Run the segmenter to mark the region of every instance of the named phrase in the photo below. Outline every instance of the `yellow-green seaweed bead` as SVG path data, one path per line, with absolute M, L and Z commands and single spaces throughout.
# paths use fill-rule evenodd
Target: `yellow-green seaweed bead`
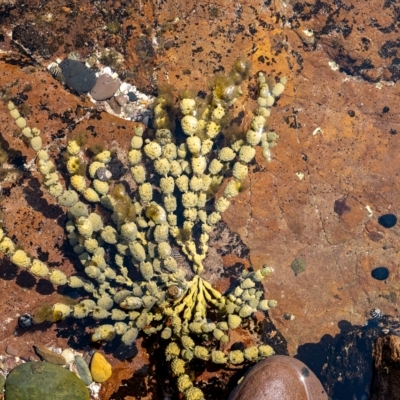
M 139 193 L 141 200 L 145 202 L 149 202 L 152 200 L 153 194 L 153 190 L 151 184 L 148 182 L 146 182 L 139 186 Z
M 188 374 L 184 374 L 180 376 L 179 376 L 177 380 L 177 386 L 180 393 L 183 393 L 192 387 L 193 385 Z
M 151 141 L 151 142 L 145 145 L 144 147 L 144 151 L 147 157 L 151 159 L 152 160 L 154 160 L 160 157 L 162 153 L 162 149 L 159 143 L 155 142 L 156 141 Z
M 110 151 L 106 150 L 103 151 L 97 154 L 94 158 L 94 160 L 105 164 L 110 162 L 111 160 L 111 155 Z
M 203 175 L 207 167 L 207 161 L 205 157 L 203 156 L 199 156 L 197 157 L 193 157 L 192 160 L 192 167 L 193 173 L 199 175 L 199 176 Z
M 91 222 L 88 218 L 83 217 L 79 217 L 76 222 L 76 225 L 79 232 L 83 237 L 87 239 L 91 237 L 93 233 L 93 226 Z
M 143 138 L 138 136 L 133 136 L 131 140 L 131 148 L 134 149 L 138 150 L 142 148 L 143 144 Z
M 11 258 L 11 262 L 21 268 L 25 269 L 29 267 L 31 263 L 31 260 L 26 253 L 22 250 L 16 250 L 14 254 L 13 254 Z
M 245 359 L 251 362 L 257 361 L 259 356 L 259 351 L 257 346 L 252 346 L 247 348 L 243 351 Z
M 248 163 L 254 158 L 255 154 L 255 149 L 251 146 L 244 145 L 240 150 L 239 155 L 240 162 L 241 161 L 245 163 Z
M 230 351 L 228 355 L 228 359 L 230 363 L 236 365 L 240 364 L 244 362 L 244 356 L 242 351 L 240 350 L 232 350 L 234 351 Z
M 166 348 L 165 353 L 167 360 L 171 360 L 172 358 L 177 357 L 180 355 L 180 348 L 176 342 L 170 342 Z
M 133 327 L 129 329 L 122 335 L 121 339 L 123 343 L 127 346 L 131 346 L 135 341 L 139 333 L 137 328 Z
M 197 358 L 207 361 L 209 358 L 209 353 L 208 349 L 202 346 L 195 346 L 194 351 L 194 356 Z
M 141 160 L 142 158 L 142 154 L 140 150 L 133 149 L 129 151 L 128 156 L 128 160 L 130 164 L 130 165 L 134 165 L 138 164 Z
M 275 353 L 274 349 L 271 346 L 267 345 L 260 345 L 259 347 L 258 345 L 258 350 L 260 358 L 261 357 L 268 357 L 274 355 Z
M 146 178 L 146 173 L 145 168 L 141 165 L 135 165 L 135 166 L 131 168 L 131 173 L 133 178 L 137 184 L 141 184 L 145 182 Z
M 20 117 L 20 114 L 17 108 L 14 108 L 10 110 L 10 114 L 13 119 L 15 120 Z
M 98 179 L 94 179 L 92 183 L 94 188 L 96 192 L 103 196 L 107 194 L 109 190 L 109 184 Z
M 34 259 L 32 263 L 32 265 L 29 271 L 34 275 L 38 277 L 47 277 L 49 274 L 50 273 L 48 267 L 42 262 L 40 260 Z
M 86 182 L 84 177 L 80 175 L 73 175 L 70 180 L 71 185 L 77 192 L 81 192 L 85 190 L 86 188 Z
M 222 169 L 223 168 L 223 164 L 217 159 L 213 159 L 209 165 L 208 170 L 212 175 L 218 175 Z
M 32 148 L 35 152 L 39 151 L 42 147 L 42 140 L 40 136 L 36 136 L 31 139 L 30 142 Z
M 144 247 L 137 241 L 133 241 L 129 243 L 129 249 L 133 258 L 137 261 L 140 262 L 144 261 L 146 258 L 146 253 Z
M 185 393 L 185 399 L 188 400 L 204 400 L 205 396 L 203 392 L 199 388 L 192 386 L 194 387 L 189 388 Z
M 192 136 L 197 132 L 198 126 L 198 120 L 194 116 L 188 115 L 186 115 L 182 118 L 181 123 L 182 129 L 186 135 L 191 136 Z
M 213 350 L 211 353 L 211 359 L 213 363 L 218 364 L 226 364 L 228 358 L 227 357 L 222 351 L 217 350 Z
M 189 188 L 189 180 L 188 176 L 184 175 L 182 175 L 177 178 L 176 178 L 175 182 L 178 188 L 181 192 L 187 192 Z
M 229 314 L 228 317 L 228 325 L 231 330 L 235 329 L 239 327 L 242 321 L 241 317 L 240 317 L 237 315 L 233 314 Z M 233 313 L 233 310 L 232 311 Z
M 77 203 L 79 199 L 78 194 L 73 190 L 65 190 L 61 195 L 57 197 L 57 202 L 61 205 L 66 207 L 70 207 Z
M 180 109 L 183 115 L 187 115 L 194 111 L 196 104 L 195 100 L 190 98 L 185 98 L 180 101 Z
M 73 141 L 69 141 L 67 145 L 67 150 L 70 155 L 74 156 L 78 154 L 80 154 L 79 153 L 81 149 L 77 141 L 75 140 L 71 140 Z
M 28 139 L 32 139 L 33 137 L 32 132 L 30 127 L 26 127 L 22 129 L 22 133 L 24 137 Z
M 25 119 L 22 117 L 20 117 L 16 119 L 15 122 L 18 127 L 18 128 L 23 129 L 25 128 L 27 124 Z
M 68 281 L 66 276 L 62 271 L 56 270 L 52 270 L 49 278 L 52 283 L 56 285 L 65 285 Z
M 85 199 L 89 202 L 93 203 L 100 202 L 100 197 L 99 195 L 94 189 L 90 188 L 86 188 L 84 191 L 83 195 Z
M 160 180 L 160 187 L 163 193 L 167 195 L 170 194 L 172 194 L 174 190 L 174 186 L 175 186 L 173 177 L 169 176 L 170 177 L 162 177 Z
M 1 252 L 9 256 L 13 254 L 15 251 L 15 245 L 11 239 L 7 237 L 4 237 L 0 243 L 0 252 Z

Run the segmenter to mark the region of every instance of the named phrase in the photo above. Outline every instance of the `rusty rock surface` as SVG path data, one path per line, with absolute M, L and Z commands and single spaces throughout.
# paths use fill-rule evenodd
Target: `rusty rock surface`
M 112 47 L 124 55 L 124 63 L 116 69 L 122 78 L 149 92 L 155 92 L 158 83 L 172 85 L 174 91 L 194 88 L 207 94 L 208 79 L 218 71 L 227 71 L 237 55 L 244 55 L 253 61 L 252 78 L 244 91 L 246 95 L 235 106 L 234 115 L 240 115 L 230 128 L 247 127 L 256 96 L 254 75 L 259 71 L 276 76 L 288 76 L 288 84 L 272 113 L 269 126 L 280 135 L 278 146 L 272 149 L 273 162 L 266 164 L 259 153 L 246 188 L 222 217 L 229 231 L 240 237 L 240 245 L 221 245 L 210 252 L 211 259 L 220 263 L 228 276 L 237 264 L 258 269 L 266 263 L 276 270 L 266 284 L 268 298 L 278 299 L 278 307 L 268 313 L 287 342 L 289 353 L 294 356 L 303 345 L 321 343 L 323 336 L 332 338 L 340 332 L 339 323 L 344 320 L 353 325 L 363 325 L 372 307 L 378 307 L 388 314 L 397 314 L 399 225 L 387 230 L 378 224 L 377 217 L 388 212 L 398 214 L 400 184 L 397 172 L 400 124 L 399 120 L 398 53 L 400 48 L 395 30 L 395 7 L 393 2 L 370 1 L 367 6 L 354 0 L 332 4 L 321 2 L 291 2 L 284 7 L 280 1 L 265 1 L 261 6 L 250 1 L 189 4 L 168 0 L 161 3 L 146 1 L 127 6 L 126 2 L 70 3 L 66 6 L 50 0 L 43 9 L 38 1 L 31 1 L 26 9 L 20 1 L 0 15 L 1 49 L 5 53 L 13 49 L 19 51 L 0 55 L 0 95 L 5 101 L 8 95 L 26 105 L 28 123 L 40 127 L 55 156 L 65 144 L 69 130 L 89 132 L 93 143 L 108 142 L 114 148 L 126 150 L 134 124 L 91 110 L 92 105 L 83 97 L 75 98 L 44 69 L 51 62 L 73 50 L 85 58 L 94 50 Z M 11 235 L 34 255 L 70 273 L 79 267 L 65 241 L 63 212 L 40 187 L 38 174 L 33 170 L 19 167 L 22 172 L 17 181 L 3 183 L 3 224 Z M 44 301 L 55 302 L 62 294 L 44 282 L 36 281 L 3 260 L 0 269 L 0 292 L 8 294 L 0 307 L 4 319 L 0 335 L 0 353 L 10 344 L 19 347 L 24 355 L 33 357 L 32 344 L 65 346 L 67 338 L 54 334 L 54 327 L 25 332 L 16 327 L 17 313 L 30 312 Z M 19 152 L 8 161 L 15 167 L 33 159 L 33 153 L 16 138 L 5 105 L 0 104 L 1 133 L 9 147 Z M 387 281 L 376 281 L 369 272 L 381 264 L 391 271 Z M 296 275 L 290 267 L 296 257 L 306 262 L 306 270 Z M 16 41 L 28 49 L 38 63 L 25 56 Z M 228 289 L 230 280 L 219 280 L 219 290 Z M 105 384 L 104 400 L 110 397 L 113 389 Z M 58 43 L 59 32 L 65 33 L 62 43 Z M 314 356 L 322 360 L 326 354 L 319 353 Z M 73 23 L 77 30 L 66 29 Z M 118 380 L 108 384 L 118 387 Z M 289 313 L 294 319 L 285 318 Z

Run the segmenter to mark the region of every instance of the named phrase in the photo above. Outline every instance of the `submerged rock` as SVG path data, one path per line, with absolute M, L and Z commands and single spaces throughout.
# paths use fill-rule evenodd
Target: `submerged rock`
M 112 373 L 112 368 L 110 364 L 101 353 L 96 352 L 93 356 L 91 362 L 90 366 L 90 370 L 92 377 L 94 381 L 99 383 L 103 382 L 107 380 L 111 377 Z
M 115 94 L 118 89 L 120 85 L 120 81 L 114 78 L 107 74 L 104 74 L 99 76 L 95 84 L 90 93 L 94 100 L 100 101 L 105 100 L 111 98 Z
M 59 65 L 62 71 L 63 77 L 64 75 L 66 85 L 70 88 L 80 93 L 84 93 L 89 92 L 93 88 L 96 83 L 96 76 L 94 72 L 90 69 L 83 63 L 79 61 L 70 59 L 64 59 Z
M 7 378 L 5 386 L 5 400 L 41 400 L 45 399 L 60 400 L 90 400 L 89 393 L 84 383 L 73 373 L 60 366 L 46 362 L 35 362 L 22 364 L 13 369 Z
M 327 400 L 328 397 L 321 383 L 315 375 L 305 364 L 298 360 L 289 356 L 275 355 L 261 361 L 251 368 L 244 378 L 242 382 L 238 385 L 229 398 L 229 400 L 280 400 L 284 399 L 299 400 Z

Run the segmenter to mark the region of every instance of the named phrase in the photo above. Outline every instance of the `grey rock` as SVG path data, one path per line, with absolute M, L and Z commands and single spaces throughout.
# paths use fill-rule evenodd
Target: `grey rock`
M 86 386 L 90 385 L 93 381 L 90 371 L 90 370 L 87 364 L 84 359 L 80 356 L 75 356 L 75 362 L 76 368 L 82 381 L 84 382 Z

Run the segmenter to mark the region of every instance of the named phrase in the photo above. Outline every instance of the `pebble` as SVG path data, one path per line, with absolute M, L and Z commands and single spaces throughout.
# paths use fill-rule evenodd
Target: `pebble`
M 19 326 L 26 329 L 32 326 L 33 322 L 33 318 L 30 314 L 26 313 L 25 313 L 18 318 L 18 322 Z
M 302 362 L 290 356 L 276 355 L 267 358 L 261 361 L 251 368 L 242 381 L 232 393 L 228 400 L 280 400 L 285 399 L 308 400 L 328 400 L 328 397 L 321 383 L 312 371 Z
M 90 370 L 83 357 L 79 356 L 75 356 L 75 365 L 80 377 L 87 387 L 89 385 L 93 382 L 92 376 L 90 372 Z
M 6 349 L 6 353 L 12 356 L 18 356 L 20 352 L 17 347 L 16 347 L 11 344 L 9 345 L 8 345 Z
M 111 108 L 117 115 L 121 113 L 121 109 L 122 110 L 120 106 L 117 102 L 113 96 L 112 98 L 107 101 Z
M 90 366 L 90 370 L 92 377 L 95 382 L 101 383 L 107 380 L 111 377 L 112 373 L 112 369 L 111 365 L 105 358 L 101 353 L 96 352 L 93 356 L 91 362 Z
M 138 98 L 136 94 L 132 92 L 128 92 L 128 95 L 127 93 L 130 102 L 134 102 L 138 100 Z
M 111 77 L 109 74 L 104 74 L 99 76 L 95 84 L 90 93 L 93 99 L 97 101 L 101 101 L 106 100 L 112 97 L 118 90 L 120 85 L 120 81 Z
M 116 96 L 115 95 L 115 99 L 119 106 L 123 106 L 129 101 L 129 97 L 127 95 L 123 94 L 120 94 Z
M 59 65 L 62 71 L 65 81 L 66 85 L 70 88 L 80 93 L 84 93 L 89 92 L 93 88 L 96 83 L 96 76 L 94 72 L 90 69 L 86 67 L 84 63 L 76 60 L 64 59 Z
M 61 353 L 61 356 L 63 356 L 67 364 L 69 364 L 73 362 L 75 358 L 75 356 L 72 350 L 67 348 L 68 349 L 64 349 Z
M 89 400 L 90 396 L 85 384 L 73 373 L 60 366 L 47 362 L 35 361 L 37 362 L 28 362 L 20 365 L 13 369 L 7 378 L 5 385 L 5 400 L 14 400 L 18 399 L 23 400 L 41 400 L 45 399 L 58 400 Z
M 50 363 L 56 364 L 59 365 L 63 365 L 67 364 L 65 359 L 62 355 L 58 354 L 57 354 L 43 346 L 37 345 L 33 345 L 34 349 L 36 353 L 41 359 Z
M 374 268 L 371 272 L 371 276 L 376 279 L 379 280 L 386 280 L 389 276 L 389 272 L 388 268 L 381 266 L 380 267 Z
M 130 84 L 126 82 L 122 82 L 119 89 L 120 89 L 120 92 L 124 94 L 127 94 L 128 92 L 132 87 L 132 85 L 130 85 Z
M 378 223 L 384 227 L 387 228 L 391 228 L 395 226 L 397 222 L 397 217 L 393 214 L 384 214 L 378 218 Z

